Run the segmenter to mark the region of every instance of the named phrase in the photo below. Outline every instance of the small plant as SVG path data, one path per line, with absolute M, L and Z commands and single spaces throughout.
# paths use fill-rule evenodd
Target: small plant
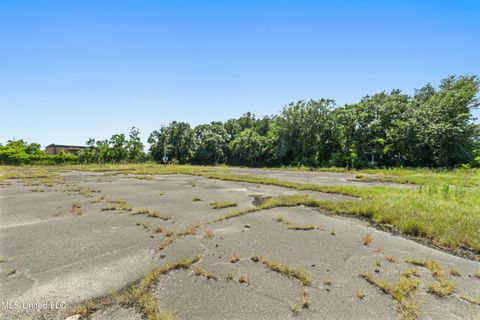
M 304 289 L 301 292 L 301 304 L 302 308 L 309 308 L 310 306 L 311 301 L 310 300 L 310 295 L 308 291 Z
M 236 263 L 241 260 L 240 259 L 235 253 L 234 253 L 233 253 L 230 258 L 230 262 L 232 263 Z
M 215 201 L 209 204 L 214 208 L 212 209 L 220 209 L 232 207 L 236 207 L 238 205 L 236 202 L 228 201 Z
M 396 261 L 396 257 L 392 255 L 393 256 L 388 256 L 387 255 L 386 260 L 392 263 L 395 263 Z
M 235 276 L 231 273 L 228 273 L 226 279 L 226 280 L 231 281 L 233 281 L 234 277 Z
M 81 202 L 75 201 L 73 203 L 72 201 L 71 213 L 76 216 L 82 215 L 83 214 L 83 210 L 80 203 Z
M 365 298 L 366 295 L 365 294 L 363 291 L 356 291 L 355 294 L 357 298 L 361 300 Z
M 286 218 L 282 215 L 280 215 L 276 217 L 275 216 L 274 221 L 278 222 L 282 222 L 288 224 L 290 223 L 285 219 Z
M 425 268 L 429 269 L 434 277 L 439 277 L 443 275 L 443 270 L 440 264 L 437 262 L 431 259 L 424 260 L 420 260 L 411 258 L 407 258 L 405 261 L 413 265 L 425 267 Z
M 458 269 L 452 268 L 449 269 L 449 274 L 453 276 L 461 276 L 461 275 Z
M 461 296 L 462 299 L 473 304 L 479 305 L 480 307 L 480 296 L 475 297 L 465 296 Z
M 197 266 L 195 267 L 193 267 L 192 270 L 193 271 L 195 275 L 199 276 L 203 276 L 207 278 L 208 279 L 218 280 L 218 277 L 214 275 L 214 274 L 210 272 L 205 270 L 204 268 Z
M 7 260 L 5 257 L 0 256 L 0 263 L 4 263 L 8 261 Z
M 427 286 L 427 290 L 430 294 L 431 293 L 440 297 L 443 297 L 450 296 L 453 292 L 457 284 L 453 281 L 444 276 L 442 276 L 437 278 L 437 281 L 435 281 L 431 283 Z
M 289 225 L 287 228 L 290 230 L 295 230 L 306 231 L 310 230 L 319 229 L 319 227 L 312 225 Z
M 322 283 L 327 286 L 332 286 L 333 282 L 332 284 L 332 281 L 327 278 L 323 278 L 325 279 L 322 279 Z
M 364 246 L 368 246 L 373 241 L 373 237 L 372 234 L 368 233 L 364 235 L 362 239 L 362 242 Z
M 413 268 L 408 268 L 410 269 L 405 269 L 402 273 L 403 276 L 407 278 L 411 278 L 412 276 L 419 277 L 419 274 L 417 270 Z
M 202 201 L 202 199 L 198 197 L 195 197 L 191 200 L 194 202 Z
M 16 273 L 17 269 L 13 268 L 9 268 L 5 270 L 5 272 L 7 275 L 11 275 Z
M 297 268 L 289 266 L 285 264 L 275 261 L 266 259 L 262 259 L 262 263 L 266 266 L 272 270 L 287 276 L 287 277 L 294 278 L 298 279 L 302 284 L 307 286 L 311 285 L 312 281 L 311 275 L 305 270 L 301 268 Z
M 251 257 L 251 260 L 254 262 L 259 262 L 260 260 L 261 259 L 257 256 L 255 255 Z
M 301 305 L 297 303 L 292 303 L 291 305 L 290 303 L 290 308 L 292 312 L 295 316 L 300 314 L 301 309 Z
M 479 278 L 480 280 L 480 270 L 478 270 L 474 273 L 474 277 Z
M 215 238 L 214 237 L 215 235 L 213 230 L 209 229 L 205 231 L 205 237 L 209 239 Z
M 335 229 L 332 229 L 330 233 L 333 237 L 334 235 L 335 237 L 336 233 Z
M 239 283 L 240 283 L 244 284 L 243 283 L 248 285 L 249 283 L 250 285 L 250 282 L 248 274 L 242 274 L 239 278 Z
M 381 261 L 379 257 L 376 257 L 375 261 L 375 265 L 378 267 L 381 267 Z

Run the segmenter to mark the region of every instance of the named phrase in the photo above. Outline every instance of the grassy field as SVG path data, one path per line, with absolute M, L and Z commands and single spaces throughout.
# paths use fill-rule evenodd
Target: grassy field
M 294 171 L 327 172 L 335 172 L 356 174 L 354 178 L 365 181 L 375 181 L 422 185 L 434 183 L 443 184 L 457 185 L 469 187 L 480 186 L 480 169 L 431 169 L 427 168 L 405 169 L 400 168 L 380 169 L 375 169 L 349 170 L 345 168 L 330 167 L 322 168 L 296 167 L 284 167 L 280 168 L 263 168 L 267 170 Z
M 262 207 L 305 205 L 325 208 L 331 213 L 367 217 L 379 224 L 386 225 L 404 233 L 453 250 L 466 249 L 480 255 L 480 189 L 472 186 L 478 186 L 480 178 L 479 170 L 462 170 L 437 172 L 425 169 L 411 170 L 396 169 L 386 170 L 366 170 L 356 174 L 377 174 L 380 180 L 398 182 L 419 184 L 417 189 L 405 189 L 383 186 L 339 186 L 295 183 L 257 176 L 232 174 L 227 167 L 216 168 L 201 166 L 163 166 L 155 164 L 148 164 L 126 165 L 102 165 L 50 166 L 0 167 L 0 183 L 8 183 L 7 179 L 23 179 L 35 184 L 35 182 L 42 184 L 61 182 L 60 172 L 74 170 L 104 172 L 109 174 L 126 173 L 146 175 L 155 174 L 185 174 L 202 176 L 212 179 L 273 185 L 299 190 L 309 190 L 347 195 L 362 199 L 343 202 L 317 201 L 304 196 L 295 196 L 272 200 L 274 203 L 265 203 Z

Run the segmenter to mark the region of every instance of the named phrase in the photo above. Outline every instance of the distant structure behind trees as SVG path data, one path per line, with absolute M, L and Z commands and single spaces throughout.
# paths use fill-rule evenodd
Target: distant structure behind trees
M 188 123 L 174 121 L 167 126 L 154 131 L 148 136 L 149 150 L 145 153 L 138 129 L 133 127 L 128 137 L 123 134 L 115 134 L 109 139 L 97 141 L 89 138 L 86 148 L 79 150 L 76 155 L 59 154 L 51 157 L 64 157 L 57 160 L 41 158 L 38 154 L 37 145 L 9 141 L 6 146 L 0 146 L 0 164 L 53 163 L 111 163 L 156 161 L 160 163 L 166 154 L 171 163 L 212 165 L 223 164 L 254 166 L 332 166 L 358 168 L 371 166 L 388 167 L 437 167 L 480 166 L 480 125 L 474 122 L 472 110 L 479 107 L 478 95 L 480 83 L 477 76 L 453 76 L 442 80 L 438 89 L 428 84 L 414 92 L 413 96 L 405 95 L 399 89 L 364 97 L 357 103 L 337 106 L 333 100 L 327 99 L 294 102 L 286 105 L 279 114 L 258 119 L 249 111 L 238 119 L 199 125 L 193 128 Z
M 45 153 L 51 155 L 58 155 L 63 152 L 64 153 L 73 154 L 77 154 L 82 150 L 86 149 L 88 147 L 84 146 L 80 146 L 64 145 L 51 144 L 47 146 L 46 145 Z

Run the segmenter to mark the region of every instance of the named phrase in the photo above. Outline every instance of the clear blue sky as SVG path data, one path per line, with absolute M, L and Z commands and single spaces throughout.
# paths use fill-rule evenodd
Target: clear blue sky
M 299 0 L 231 1 L 117 1 L 62 0 L 56 1 L 0 0 L 0 143 L 14 137 L 41 143 L 83 144 L 88 137 L 105 138 L 120 132 L 127 132 L 131 126 L 139 126 L 144 140 L 151 131 L 173 120 L 189 121 L 192 125 L 237 117 L 249 110 L 259 116 L 277 113 L 287 103 L 294 100 L 326 97 L 335 99 L 338 104 L 358 101 L 363 95 L 398 88 L 409 94 L 427 82 L 437 85 L 440 79 L 452 74 L 480 74 L 480 1 L 473 0 L 429 1 L 415 0 L 399 1 L 303 1 Z

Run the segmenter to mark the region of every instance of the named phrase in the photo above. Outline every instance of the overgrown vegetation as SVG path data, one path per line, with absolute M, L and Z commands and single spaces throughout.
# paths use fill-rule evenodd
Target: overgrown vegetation
M 369 273 L 364 272 L 360 272 L 360 277 L 364 278 L 368 282 L 374 285 L 384 292 L 392 297 L 397 303 L 397 310 L 402 320 L 412 320 L 417 319 L 418 306 L 415 303 L 413 297 L 416 290 L 419 284 L 419 281 L 410 277 L 405 276 L 401 274 L 396 282 L 392 283 L 388 282 Z

